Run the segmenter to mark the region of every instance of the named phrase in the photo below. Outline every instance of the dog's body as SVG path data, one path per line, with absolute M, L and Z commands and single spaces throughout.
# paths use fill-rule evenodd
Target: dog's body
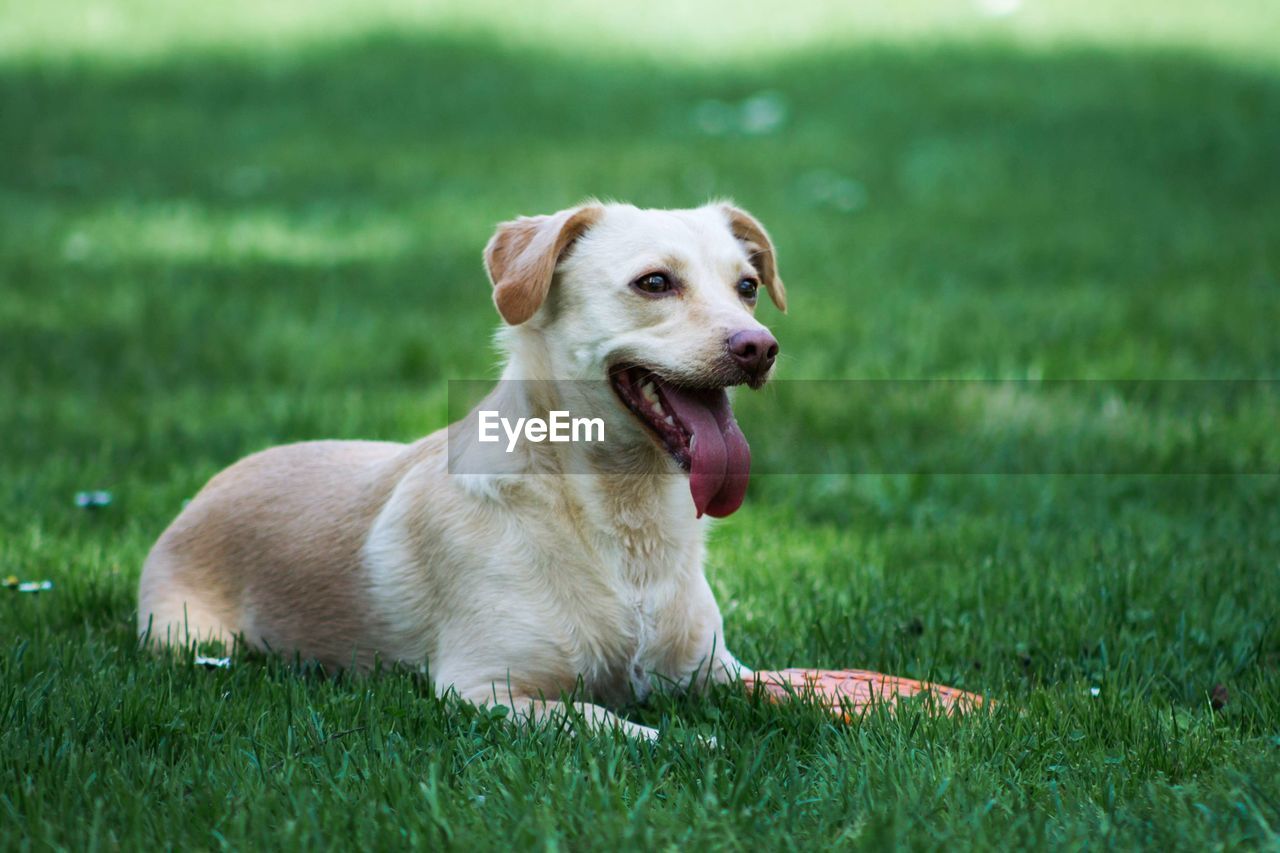
M 489 402 L 506 412 L 534 416 L 556 409 L 613 414 L 617 435 L 607 460 L 600 449 L 580 444 L 524 443 L 497 472 L 451 473 L 450 461 L 474 444 L 469 430 L 441 430 L 413 444 L 328 441 L 283 446 L 248 457 L 212 479 L 163 535 L 146 561 L 140 589 L 139 631 L 156 643 L 235 639 L 335 666 L 368 667 L 374 658 L 427 666 L 436 689 L 541 715 L 580 683 L 590 699 L 611 707 L 645 697 L 655 683 L 695 687 L 746 672 L 725 647 L 720 614 L 703 572 L 705 513 L 725 516 L 739 505 L 746 485 L 745 444 L 728 408 L 725 385 L 766 381 L 777 345 L 753 317 L 755 281 L 786 306 L 768 238 L 755 220 L 726 204 L 689 211 L 642 211 L 627 206 L 590 204 L 552 216 L 523 219 L 502 226 L 485 252 L 499 310 L 510 325 L 505 332 L 507 370 Z M 578 703 L 586 718 L 650 737 L 652 730 L 619 720 L 596 704 Z M 557 385 L 528 380 L 552 380 L 594 380 Z M 636 417 L 616 417 L 624 404 Z

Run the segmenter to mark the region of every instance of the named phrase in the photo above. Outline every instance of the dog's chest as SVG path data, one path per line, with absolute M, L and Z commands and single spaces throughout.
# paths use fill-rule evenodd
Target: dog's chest
M 636 602 L 628 622 L 627 639 L 617 651 L 611 660 L 603 660 L 595 668 L 599 675 L 592 687 L 592 692 L 605 701 L 613 703 L 644 702 L 651 692 L 650 670 L 646 663 L 651 644 L 655 641 L 653 629 L 645 614 L 643 602 Z
M 614 705 L 645 701 L 652 690 L 651 675 L 656 661 L 654 651 L 663 644 L 651 612 L 652 606 L 640 591 L 622 596 L 618 606 L 619 622 L 614 625 L 597 624 L 592 627 L 602 634 L 609 635 L 612 642 L 593 643 L 582 649 L 583 655 L 579 668 L 592 695 L 599 701 Z
M 613 625 L 594 620 L 590 630 L 599 640 L 583 649 L 589 659 L 583 661 L 582 673 L 589 676 L 588 688 L 602 700 L 617 703 L 645 700 L 652 691 L 654 679 L 679 681 L 686 673 L 669 672 L 665 662 L 671 658 L 670 647 L 678 641 L 680 620 L 675 613 L 682 585 L 687 582 L 687 568 L 680 562 L 687 557 L 682 550 L 656 536 L 642 548 L 635 548 L 636 540 L 620 536 L 611 550 L 610 573 L 615 580 L 611 585 L 614 608 L 600 608 L 595 614 L 613 611 Z

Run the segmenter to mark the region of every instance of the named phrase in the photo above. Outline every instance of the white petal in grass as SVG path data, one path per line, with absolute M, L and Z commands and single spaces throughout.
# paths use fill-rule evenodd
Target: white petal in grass
M 735 122 L 734 110 L 730 105 L 722 101 L 710 99 L 701 102 L 695 107 L 693 115 L 694 123 L 703 134 L 711 136 L 724 135 L 733 129 Z
M 780 93 L 773 91 L 762 91 L 735 104 L 715 99 L 702 100 L 693 109 L 693 122 L 701 133 L 711 136 L 719 136 L 737 133 L 756 136 L 777 132 L 786 122 L 788 114 L 787 102 Z
M 863 184 L 858 181 L 829 170 L 815 170 L 804 175 L 798 182 L 797 190 L 803 201 L 812 207 L 829 209 L 841 213 L 854 213 L 866 207 L 868 199 L 867 192 Z
M 783 126 L 787 117 L 787 104 L 779 92 L 765 91 L 746 99 L 742 104 L 740 110 L 740 118 L 741 130 L 750 135 L 764 135 L 774 132 Z
M 1101 688 L 1097 686 L 1090 687 L 1090 696 L 1094 698 L 1100 697 L 1101 693 Z
M 208 668 L 229 668 L 231 664 L 230 657 L 210 657 L 197 655 L 194 660 L 195 666 L 202 666 Z
M 73 231 L 67 235 L 63 243 L 62 250 L 63 259 L 70 262 L 77 262 L 85 260 L 91 256 L 95 248 L 92 239 L 82 231 Z
M 37 581 L 21 582 L 12 587 L 18 592 L 23 593 L 35 593 L 53 590 L 53 583 L 47 579 L 43 581 Z

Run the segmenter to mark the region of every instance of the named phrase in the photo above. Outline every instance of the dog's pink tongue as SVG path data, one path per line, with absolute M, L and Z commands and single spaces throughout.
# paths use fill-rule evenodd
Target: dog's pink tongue
M 680 420 L 692 433 L 690 444 L 690 488 L 698 517 L 706 513 L 716 517 L 728 516 L 740 507 L 744 499 L 749 478 L 750 460 L 749 446 L 733 415 L 726 392 L 722 389 L 710 390 L 679 389 L 664 385 L 662 389 L 664 397 Z

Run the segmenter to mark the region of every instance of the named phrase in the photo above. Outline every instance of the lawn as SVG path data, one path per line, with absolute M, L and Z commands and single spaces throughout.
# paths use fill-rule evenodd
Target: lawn
M 1274 3 L 1006 2 L 873 4 L 798 0 L 772 16 L 748 4 L 573 4 L 554 14 L 540 4 L 367 2 L 173 4 L 157 0 L 0 4 L 0 575 L 54 582 L 40 595 L 0 590 L 0 848 L 45 849 L 455 845 L 465 848 L 1100 846 L 1280 847 L 1280 385 L 1280 359 L 1280 9 Z M 725 688 L 706 700 L 662 699 L 629 715 L 665 731 L 657 745 L 529 730 L 446 700 L 406 673 L 331 678 L 267 659 L 212 671 L 150 658 L 134 648 L 135 584 L 148 546 L 206 478 L 242 455 L 276 443 L 327 436 L 411 440 L 447 422 L 450 380 L 494 377 L 494 313 L 479 257 L 495 221 L 563 207 L 591 194 L 671 207 L 731 195 L 771 227 L 791 299 L 790 315 L 760 309 L 783 346 L 780 385 L 740 404 L 759 467 L 743 510 L 714 528 L 708 569 L 735 651 L 751 666 L 856 666 L 946 682 L 997 698 L 995 710 L 952 720 L 909 709 L 840 725 L 810 706 L 773 707 Z M 110 490 L 110 506 L 83 510 L 73 499 L 81 489 Z

